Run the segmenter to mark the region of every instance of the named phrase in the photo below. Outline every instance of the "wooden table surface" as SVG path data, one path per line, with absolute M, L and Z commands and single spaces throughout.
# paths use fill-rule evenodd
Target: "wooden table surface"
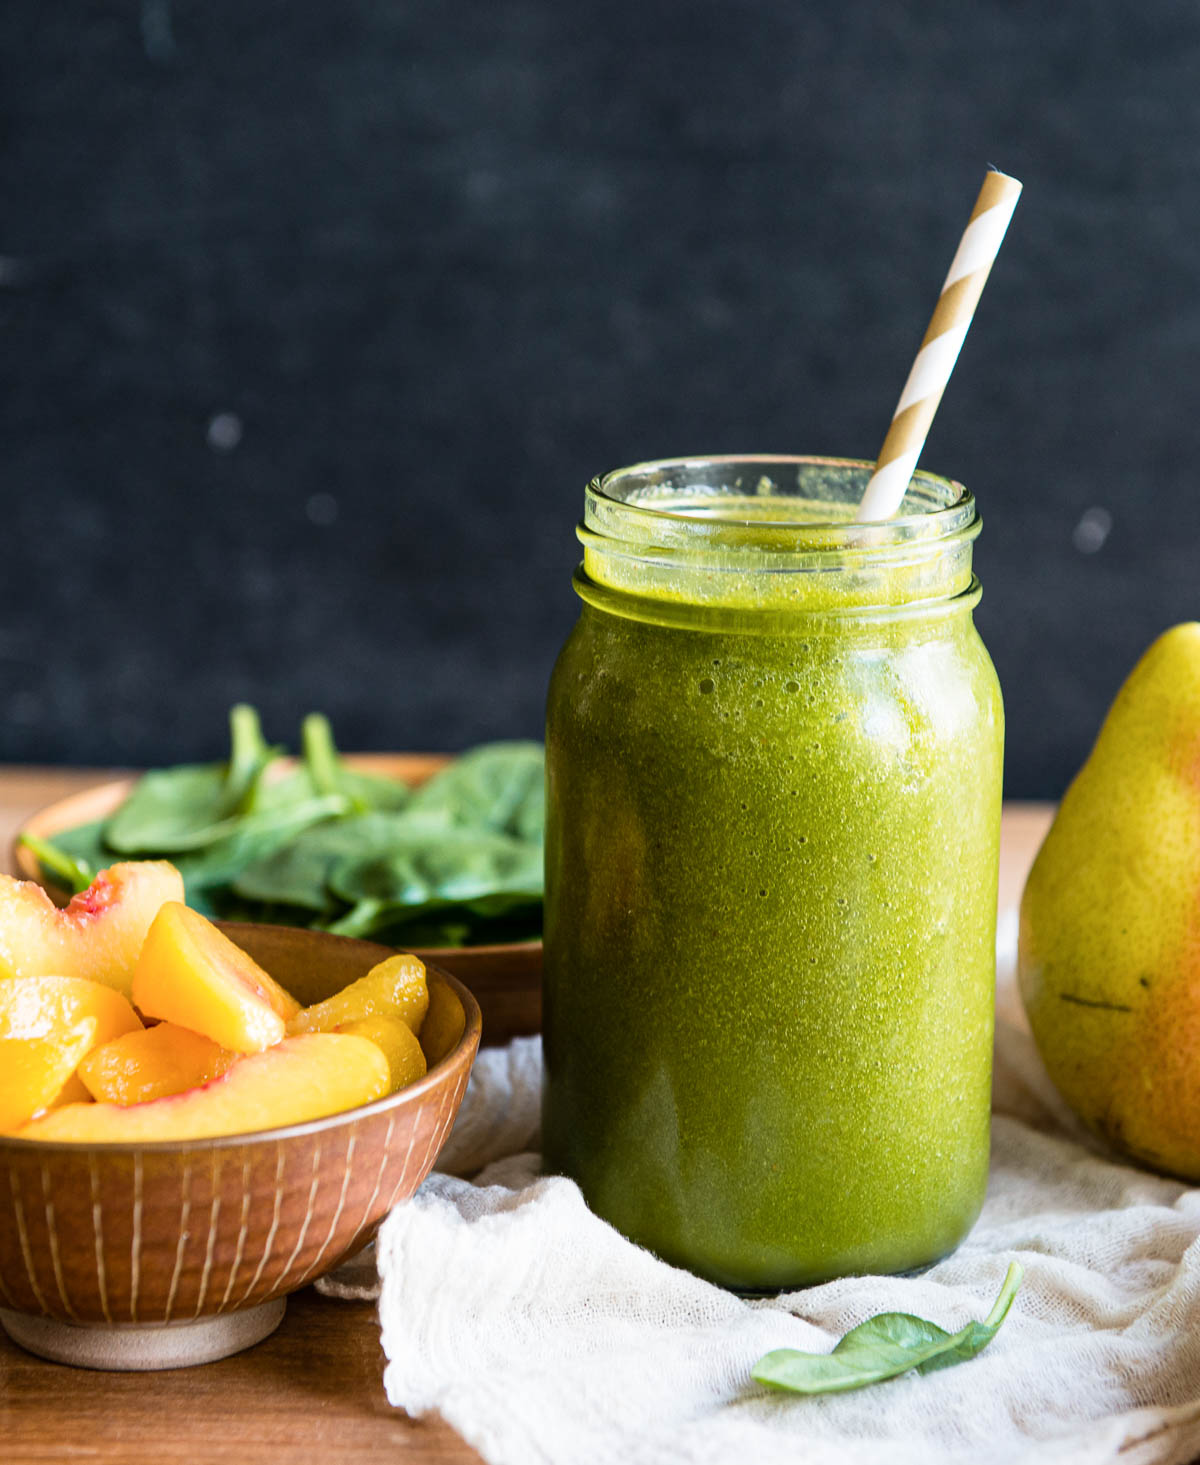
M 284 1323 L 271 1338 L 239 1356 L 201 1367 L 147 1375 L 93 1373 L 44 1362 L 23 1353 L 0 1332 L 0 1460 L 9 1465 L 70 1459 L 132 1465 L 154 1462 L 265 1462 L 269 1465 L 360 1465 L 402 1458 L 411 1465 L 463 1465 L 481 1458 L 440 1420 L 415 1420 L 388 1405 L 381 1385 L 384 1362 L 373 1306 L 322 1299 L 309 1287 L 291 1297 Z M 0 868 L 6 868 L 11 836 L 31 811 L 106 775 L 84 770 L 0 769 Z M 1014 903 L 1051 813 L 1045 805 L 1008 805 L 1005 811 L 1002 843 L 1001 904 Z

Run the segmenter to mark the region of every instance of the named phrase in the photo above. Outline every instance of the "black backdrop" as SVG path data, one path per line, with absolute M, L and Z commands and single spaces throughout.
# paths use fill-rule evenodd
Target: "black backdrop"
M 339 0 L 80 3 L 9 0 L 0 10 L 0 760 L 143 762 L 220 754 L 229 702 L 255 700 L 272 736 L 288 739 L 305 709 L 326 708 L 346 746 L 453 749 L 492 735 L 538 735 L 547 670 L 575 612 L 569 582 L 584 481 L 597 470 L 654 455 L 747 450 L 874 454 L 987 162 L 1023 178 L 1025 194 L 922 461 L 973 486 L 983 507 L 981 626 L 1007 693 L 1011 796 L 1057 795 L 1087 748 L 1114 689 L 1154 633 L 1197 612 L 1200 515 L 1200 9 L 1193 0 L 799 4 L 799 0 Z

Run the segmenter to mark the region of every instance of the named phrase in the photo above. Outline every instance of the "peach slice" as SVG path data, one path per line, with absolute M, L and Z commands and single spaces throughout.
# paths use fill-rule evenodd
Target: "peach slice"
M 432 991 L 428 1011 L 420 1031 L 421 1045 L 430 1066 L 439 1062 L 455 1049 L 461 1040 L 466 1027 L 466 1013 L 460 1000 L 446 983 L 438 983 Z
M 44 1037 L 76 1027 L 83 1019 L 94 1018 L 97 1024 L 95 1044 L 104 1044 L 125 1034 L 141 1029 L 142 1025 L 127 998 L 110 986 L 80 977 L 40 976 L 0 980 L 0 1037 Z
M 167 862 L 141 861 L 117 864 L 99 873 L 89 888 L 75 896 L 63 911 L 56 908 L 39 884 L 0 874 L 0 976 L 72 976 L 96 981 L 128 995 L 134 966 L 149 926 L 164 901 L 183 900 L 183 882 L 177 870 Z
M 94 1048 L 79 1064 L 78 1075 L 84 1087 L 83 1099 L 126 1105 L 148 1101 L 181 1092 L 207 1083 L 223 1074 L 239 1057 L 206 1037 L 171 1022 L 161 1022 L 152 1028 L 136 1031 Z
M 364 1037 L 377 1044 L 387 1060 L 390 1074 L 390 1092 L 395 1092 L 423 1076 L 427 1070 L 426 1060 L 419 1041 L 409 1025 L 400 1017 L 393 1014 L 382 1014 L 349 1022 L 338 1027 L 336 1032 Z
M 32 1120 L 19 1131 L 19 1138 L 44 1141 L 121 1142 L 179 1141 L 257 1131 L 307 1121 L 367 1103 L 388 1094 L 389 1066 L 379 1046 L 365 1038 L 340 1034 L 313 1034 L 284 1040 L 268 1050 L 240 1059 L 220 1078 L 186 1092 L 128 1106 L 106 1103 L 67 1105 Z
M 93 1097 L 80 1078 L 78 1069 L 69 1077 L 57 1096 L 47 1107 L 51 1109 L 57 1108 L 69 1103 L 93 1103 Z
M 386 959 L 374 967 L 365 975 L 328 999 L 304 1009 L 289 1019 L 287 1030 L 290 1036 L 307 1032 L 331 1031 L 353 1021 L 385 1014 L 399 1016 L 418 1036 L 429 1005 L 429 996 L 423 962 L 414 956 L 401 953 Z
M 244 1053 L 262 1051 L 283 1038 L 287 1021 L 300 1012 L 299 1004 L 252 959 L 202 915 L 173 900 L 162 906 L 150 927 L 133 975 L 132 998 L 142 1013 L 177 1024 L 208 1037 L 223 1048 Z
M 72 1028 L 43 1037 L 0 1037 L 0 1132 L 11 1132 L 53 1103 L 73 1074 L 77 1064 L 94 1041 L 97 1026 L 95 1018 L 88 1018 Z

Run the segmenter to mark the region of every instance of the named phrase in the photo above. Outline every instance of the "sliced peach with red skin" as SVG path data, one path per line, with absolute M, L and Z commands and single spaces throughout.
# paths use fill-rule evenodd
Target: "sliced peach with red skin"
M 21 1139 L 93 1143 L 178 1141 L 257 1131 L 308 1121 L 367 1103 L 387 1095 L 390 1079 L 387 1061 L 377 1044 L 356 1035 L 313 1034 L 284 1040 L 265 1051 L 241 1058 L 222 1076 L 201 1087 L 151 1101 L 125 1106 L 109 1103 L 66 1105 L 31 1121 L 18 1132 Z
M 87 978 L 129 995 L 134 967 L 149 927 L 163 902 L 183 900 L 183 882 L 176 868 L 165 861 L 121 862 L 99 873 L 91 885 L 60 911 L 38 884 L 0 874 L 0 976 L 24 977 L 54 975 Z
M 99 1045 L 141 1029 L 142 1025 L 128 999 L 112 987 L 83 977 L 43 976 L 0 980 L 0 1037 L 40 1037 L 75 1027 L 86 1018 L 94 1018 L 97 1024 L 95 1042 Z
M 388 1062 L 390 1077 L 389 1091 L 394 1092 L 424 1076 L 427 1070 L 427 1063 L 419 1041 L 409 1025 L 400 1017 L 393 1014 L 382 1014 L 353 1021 L 337 1027 L 336 1032 L 364 1037 L 378 1045 Z
M 207 1083 L 223 1074 L 240 1056 L 206 1037 L 170 1022 L 162 1022 L 150 1028 L 131 1032 L 93 1049 L 79 1064 L 78 1076 L 84 1087 L 84 1099 L 125 1105 L 144 1102 L 181 1092 Z
M 287 1021 L 301 1011 L 298 1003 L 251 958 L 203 916 L 177 901 L 163 904 L 150 927 L 133 975 L 133 1001 L 143 1014 L 180 1025 L 205 1036 L 225 1049 L 245 1053 L 262 1051 L 283 1039 Z
M 89 1017 L 72 1028 L 37 1037 L 0 1037 L 0 1132 L 11 1132 L 54 1103 L 95 1038 L 96 1020 Z
M 401 1017 L 418 1036 L 430 1002 L 424 965 L 416 956 L 399 954 L 380 962 L 365 975 L 331 997 L 299 1012 L 288 1021 L 288 1034 L 293 1035 L 305 1032 L 331 1031 L 348 1023 L 371 1017 L 388 1014 Z

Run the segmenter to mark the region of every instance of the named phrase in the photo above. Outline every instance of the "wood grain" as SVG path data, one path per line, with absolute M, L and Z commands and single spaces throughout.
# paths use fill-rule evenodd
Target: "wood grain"
M 31 1465 L 75 1459 L 126 1465 L 207 1465 L 265 1465 L 360 1465 L 402 1459 L 410 1465 L 476 1465 L 481 1458 L 440 1420 L 413 1420 L 387 1403 L 382 1384 L 384 1361 L 373 1305 L 325 1300 L 308 1288 L 290 1299 L 287 1317 L 275 1335 L 242 1355 L 216 1363 L 151 1376 L 89 1372 L 44 1362 L 22 1352 L 0 1334 L 0 1453 L 7 1465 Z
M 468 1465 L 482 1458 L 440 1420 L 413 1420 L 387 1403 L 382 1384 L 384 1361 L 373 1306 L 325 1300 L 307 1288 L 290 1298 L 287 1318 L 275 1335 L 238 1357 L 197 1368 L 147 1376 L 86 1373 L 33 1359 L 0 1335 L 0 1456 L 7 1465 L 41 1465 L 73 1458 L 109 1465 L 232 1465 L 252 1461 L 259 1465 L 360 1465 L 402 1459 L 410 1465 Z M 34 809 L 107 776 L 95 770 L 0 769 L 0 849 L 7 849 L 14 832 Z M 1052 813 L 1048 805 L 1007 806 L 1002 843 L 1001 903 L 1014 904 Z

